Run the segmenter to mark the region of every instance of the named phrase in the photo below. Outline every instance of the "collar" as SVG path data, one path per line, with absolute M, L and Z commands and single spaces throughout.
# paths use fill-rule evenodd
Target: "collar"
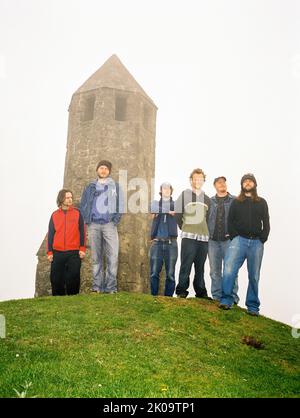
M 66 212 L 74 210 L 74 206 L 70 206 L 69 209 L 65 210 L 68 211 Z M 61 208 L 63 207 L 61 207 L 60 206 L 58 210 L 61 212 L 62 212 L 66 211 Z
M 224 200 L 227 200 L 228 198 L 228 200 L 233 198 L 233 196 L 228 192 L 227 196 L 223 196 L 227 198 Z M 213 195 L 215 196 L 211 197 L 211 200 L 215 201 L 216 203 L 217 199 L 217 195 Z
M 107 185 L 111 184 L 114 185 L 115 183 L 116 182 L 112 179 L 113 178 L 109 176 L 105 179 L 107 180 L 103 183 L 99 183 L 104 185 L 108 184 Z M 99 177 L 97 177 L 97 178 L 93 180 L 90 184 L 90 185 L 94 186 L 98 183 Z

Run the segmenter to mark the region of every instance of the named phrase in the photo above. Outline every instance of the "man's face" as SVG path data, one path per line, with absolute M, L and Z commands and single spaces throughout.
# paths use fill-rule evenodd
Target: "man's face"
M 223 179 L 219 179 L 214 185 L 217 193 L 226 193 L 227 191 L 227 185 L 225 180 Z
M 162 197 L 165 198 L 170 198 L 171 194 L 171 188 L 168 186 L 163 186 L 161 189 Z
M 245 192 L 250 192 L 255 189 L 255 184 L 251 179 L 247 179 L 243 182 L 242 187 Z
M 72 193 L 68 192 L 65 194 L 65 198 L 63 202 L 63 205 L 67 207 L 71 206 L 73 202 L 73 198 Z
M 202 187 L 204 182 L 204 178 L 203 174 L 196 174 L 198 173 L 194 174 L 191 180 L 191 184 L 193 189 L 200 190 L 201 190 Z
M 103 165 L 98 168 L 97 173 L 100 178 L 107 178 L 109 175 L 109 171 L 108 167 Z

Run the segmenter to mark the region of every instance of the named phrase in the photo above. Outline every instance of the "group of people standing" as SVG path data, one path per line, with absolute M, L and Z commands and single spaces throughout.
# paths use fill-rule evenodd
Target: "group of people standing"
M 196 298 L 209 298 L 204 279 L 204 266 L 208 255 L 210 270 L 212 299 L 219 301 L 219 307 L 226 310 L 239 303 L 238 290 L 238 272 L 246 259 L 249 279 L 246 301 L 248 314 L 259 316 L 260 303 L 258 293 L 258 287 L 264 247 L 270 231 L 268 207 L 266 200 L 257 195 L 257 183 L 253 174 L 245 174 L 241 180 L 241 191 L 238 197 L 231 195 L 227 189 L 226 177 L 222 176 L 215 178 L 214 183 L 216 194 L 210 198 L 202 190 L 206 177 L 204 171 L 198 168 L 193 170 L 190 176 L 190 188 L 183 191 L 175 202 L 172 197 L 174 187 L 169 183 L 163 183 L 160 187 L 160 199 L 151 202 L 150 210 L 151 216 L 150 279 L 152 296 L 158 294 L 161 271 L 164 265 L 166 274 L 164 295 L 187 298 L 192 266 L 195 272 L 193 283 Z M 79 210 L 72 206 L 72 191 L 64 189 L 59 192 L 57 203 L 60 208 L 51 215 L 48 234 L 48 258 L 51 263 L 51 282 L 53 295 L 74 294 L 79 293 L 80 279 L 80 263 L 85 254 L 86 225 L 89 233 L 93 271 L 92 291 L 98 293 L 117 293 L 117 277 L 119 245 L 117 227 L 123 212 L 122 204 L 123 200 L 121 187 L 110 177 L 112 166 L 108 160 L 101 160 L 96 167 L 97 179 L 90 183 L 83 191 Z M 178 256 L 178 226 L 181 231 L 181 242 L 180 267 L 178 283 L 175 288 L 175 268 Z M 106 258 L 106 271 L 102 259 Z

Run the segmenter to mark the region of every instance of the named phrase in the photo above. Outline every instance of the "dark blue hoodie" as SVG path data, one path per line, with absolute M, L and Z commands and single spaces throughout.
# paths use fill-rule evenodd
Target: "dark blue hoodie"
M 177 237 L 178 233 L 177 232 L 177 223 L 175 217 L 171 215 L 169 215 L 168 211 L 174 211 L 174 202 L 171 197 L 171 199 L 167 201 L 161 199 L 158 201 L 153 201 L 151 205 L 151 210 L 150 210 L 152 214 L 158 214 L 153 220 L 151 230 L 151 240 L 157 237 L 160 222 L 164 220 L 167 224 L 168 232 L 168 237 Z

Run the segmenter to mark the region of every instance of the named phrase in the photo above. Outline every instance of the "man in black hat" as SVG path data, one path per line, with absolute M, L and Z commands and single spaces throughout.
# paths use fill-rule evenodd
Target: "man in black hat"
M 231 242 L 225 257 L 225 262 L 222 286 L 222 295 L 219 307 L 226 310 L 232 306 L 233 302 L 233 290 L 238 271 L 246 259 L 247 261 L 248 277 L 249 281 L 246 299 L 246 304 L 248 313 L 255 316 L 259 316 L 260 301 L 258 295 L 258 286 L 260 275 L 260 271 L 264 249 L 264 244 L 268 239 L 270 228 L 268 206 L 266 200 L 258 196 L 257 191 L 257 183 L 253 174 L 249 173 L 243 176 L 241 180 L 241 190 L 240 194 L 233 202 L 229 211 L 228 222 L 228 229 Z
M 119 184 L 112 179 L 110 175 L 112 167 L 111 161 L 101 160 L 97 165 L 96 170 L 98 178 L 87 185 L 83 192 L 80 205 L 80 210 L 82 214 L 84 221 L 88 226 L 88 235 L 91 248 L 92 263 L 93 269 L 93 278 L 92 291 L 98 293 L 117 293 L 117 277 L 118 263 L 119 241 L 117 227 L 124 210 L 123 205 L 123 200 Z M 104 273 L 103 262 L 104 256 L 106 259 L 106 270 Z
M 228 216 L 230 207 L 235 198 L 236 197 L 228 193 L 226 179 L 224 176 L 216 177 L 213 184 L 217 193 L 211 198 L 211 205 L 208 220 L 209 237 L 208 248 L 208 255 L 210 267 L 211 285 L 211 291 L 213 299 L 220 301 L 222 293 L 222 273 L 225 255 L 230 244 L 228 229 Z M 239 300 L 237 293 L 238 289 L 236 280 L 236 285 L 233 292 L 234 294 L 234 301 L 237 305 Z

